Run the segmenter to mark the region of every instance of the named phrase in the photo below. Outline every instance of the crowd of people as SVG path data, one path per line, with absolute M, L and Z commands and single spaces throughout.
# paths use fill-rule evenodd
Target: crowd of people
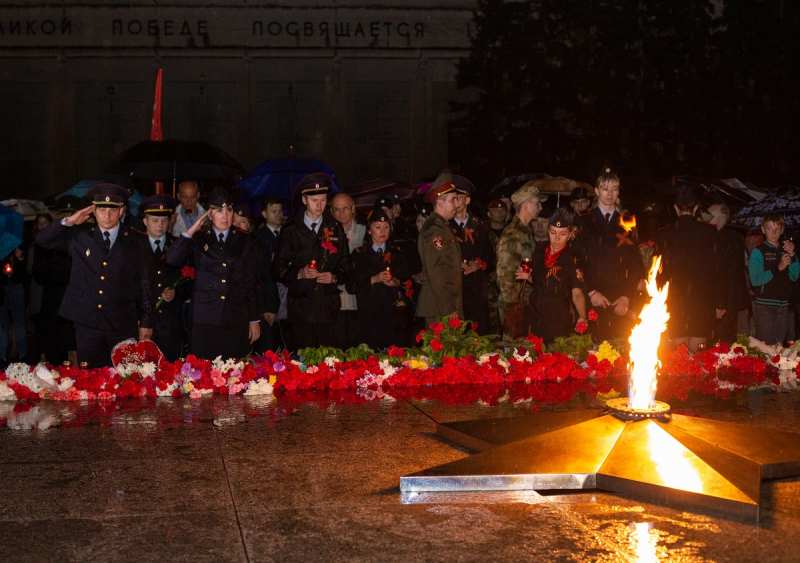
M 730 341 L 748 328 L 751 313 L 754 336 L 771 344 L 793 338 L 793 304 L 800 268 L 792 240 L 784 236 L 785 223 L 780 215 L 764 216 L 762 241 L 748 252 L 743 234 L 724 228 L 730 212 L 722 202 L 704 208 L 690 188 L 678 188 L 674 203 L 675 217 L 642 241 L 622 203 L 619 176 L 605 168 L 592 191 L 576 187 L 565 207 L 552 206 L 551 195 L 540 193 L 532 180 L 505 198 L 491 200 L 484 210 L 476 201 L 477 190 L 469 180 L 444 169 L 410 214 L 395 193 L 380 197 L 368 213 L 358 214 L 353 199 L 345 193 L 331 194 L 332 179 L 323 173 L 308 174 L 294 187 L 303 207 L 294 216 L 285 217 L 286 202 L 272 196 L 261 201 L 260 216 L 219 186 L 202 195 L 195 181 L 180 183 L 176 199 L 162 193 L 144 199 L 134 214 L 127 210 L 132 187 L 128 178 L 111 178 L 90 188 L 85 199 L 62 196 L 51 213 L 36 217 L 33 238 L 5 258 L 0 329 L 0 358 L 100 367 L 109 364 L 113 346 L 126 339 L 154 340 L 169 361 L 184 356 L 239 358 L 253 352 L 323 346 L 344 348 L 365 344 L 377 351 L 393 346 L 414 346 L 416 334 L 443 315 L 469 319 L 478 333 L 513 338 L 504 328 L 505 309 L 524 307 L 522 334 L 536 334 L 547 343 L 573 333 L 577 324 L 587 323 L 595 339 L 627 338 L 646 299 L 645 280 L 652 255 L 663 256 L 659 284 L 670 282 L 668 336 L 673 345 L 684 342 L 693 350 L 709 339 Z M 33 342 L 28 342 L 27 315 L 31 319 Z M 13 325 L 13 348 L 9 343 L 9 320 Z

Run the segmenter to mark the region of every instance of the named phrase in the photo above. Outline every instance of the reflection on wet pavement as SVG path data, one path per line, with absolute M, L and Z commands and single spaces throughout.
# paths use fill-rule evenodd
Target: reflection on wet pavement
M 794 561 L 800 548 L 800 479 L 763 483 L 761 521 L 755 524 L 686 511 L 600 491 L 570 493 L 544 492 L 425 494 L 400 496 L 398 477 L 469 455 L 434 435 L 434 423 L 599 407 L 603 399 L 578 393 L 563 404 L 482 397 L 479 389 L 460 389 L 461 402 L 412 393 L 331 391 L 276 396 L 213 396 L 195 400 L 180 398 L 121 400 L 109 403 L 0 403 L 0 484 L 4 499 L 0 506 L 0 561 L 79 560 L 310 561 L 488 561 Z M 671 404 L 677 413 L 751 424 L 765 428 L 800 429 L 800 394 L 758 391 L 726 399 L 702 395 Z

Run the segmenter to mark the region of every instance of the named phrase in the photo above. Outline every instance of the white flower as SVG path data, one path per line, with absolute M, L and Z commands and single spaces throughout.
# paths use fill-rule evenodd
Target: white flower
M 251 381 L 247 389 L 244 393 L 244 395 L 269 395 L 273 394 L 273 386 L 269 383 L 268 379 L 262 378 L 255 380 Z
M 162 397 L 171 397 L 174 390 L 179 388 L 179 383 L 175 382 L 162 391 L 156 386 L 156 392 L 157 396 Z
M 5 381 L 0 381 L 0 401 L 16 401 L 16 397 L 14 391 L 7 385 Z
M 241 371 L 244 367 L 244 362 L 235 360 L 236 359 L 230 358 L 223 362 L 220 355 L 212 361 L 212 368 L 218 370 L 223 373 L 233 370 L 237 370 Z
M 61 391 L 65 391 L 69 389 L 73 386 L 74 382 L 71 378 L 67 377 L 60 379 L 59 383 L 58 384 L 58 390 Z
M 326 357 L 324 361 L 324 363 L 328 365 L 329 367 L 333 368 L 336 363 L 341 363 L 340 359 L 336 357 Z
M 139 372 L 143 377 L 148 377 L 153 378 L 157 370 L 157 366 L 152 362 L 146 362 L 141 365 Z

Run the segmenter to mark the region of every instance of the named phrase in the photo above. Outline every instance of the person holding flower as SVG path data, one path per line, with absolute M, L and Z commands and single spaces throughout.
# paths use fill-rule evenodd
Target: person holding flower
M 189 296 L 190 284 L 181 284 L 176 287 L 175 282 L 181 278 L 181 268 L 168 265 L 165 254 L 176 238 L 167 231 L 170 218 L 178 204 L 171 196 L 164 194 L 156 194 L 143 200 L 137 208 L 141 216 L 152 252 L 151 256 L 156 272 L 153 283 L 155 284 L 153 295 L 158 297 L 154 313 L 155 323 L 152 339 L 162 352 L 166 360 L 175 361 L 183 355 L 184 334 L 183 303 Z
M 357 300 L 357 333 L 359 342 L 365 343 L 375 350 L 383 350 L 390 346 L 403 344 L 406 315 L 401 307 L 406 307 L 404 280 L 408 278 L 409 272 L 405 258 L 398 246 L 389 241 L 391 230 L 391 220 L 388 214 L 377 206 L 370 217 L 367 234 L 369 242 L 353 252 L 353 273 L 346 285 L 347 291 L 355 295 Z
M 304 207 L 297 214 L 284 228 L 278 241 L 273 261 L 273 277 L 288 287 L 288 319 L 292 327 L 298 349 L 340 344 L 335 328 L 337 316 L 341 307 L 341 299 L 338 286 L 348 280 L 352 267 L 347 237 L 342 226 L 326 209 L 328 193 L 333 183 L 332 179 L 325 173 L 313 173 L 302 178 L 295 187 L 295 193 L 301 196 Z
M 167 249 L 166 261 L 168 265 L 179 269 L 191 258 L 194 262 L 195 274 L 189 317 L 191 321 L 191 350 L 196 356 L 212 360 L 218 356 L 224 358 L 241 358 L 249 354 L 252 343 L 260 337 L 260 316 L 254 239 L 247 233 L 232 226 L 233 208 L 223 187 L 216 187 L 209 198 L 209 210 L 203 215 Z M 201 229 L 207 216 L 211 219 L 210 229 Z
M 570 303 L 574 305 L 578 314 L 577 325 L 585 326 L 587 319 L 586 299 L 584 294 L 585 284 L 580 262 L 570 246 L 569 241 L 573 231 L 573 222 L 571 214 L 565 209 L 559 208 L 550 216 L 548 231 L 549 245 L 538 245 L 531 259 L 531 269 L 528 273 L 521 265 L 516 272 L 516 280 L 527 280 L 532 287 L 524 322 L 525 331 L 540 337 L 546 343 L 553 342 L 557 337 L 566 336 L 573 332 L 573 327 Z

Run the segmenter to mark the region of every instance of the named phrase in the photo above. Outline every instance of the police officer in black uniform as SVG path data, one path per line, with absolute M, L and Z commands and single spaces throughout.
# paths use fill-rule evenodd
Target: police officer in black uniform
M 489 275 L 496 270 L 496 257 L 490 234 L 489 228 L 468 212 L 468 206 L 471 202 L 471 198 L 476 192 L 474 185 L 465 177 L 453 174 L 453 183 L 460 196 L 455 215 L 449 222 L 460 245 L 462 258 L 462 295 L 465 319 L 478 323 L 477 334 L 486 335 L 491 333 L 488 296 L 489 284 Z
M 313 173 L 301 179 L 295 187 L 295 192 L 301 196 L 305 207 L 283 228 L 276 249 L 273 262 L 273 277 L 288 287 L 288 318 L 293 330 L 298 348 L 313 347 L 338 344 L 335 328 L 336 315 L 342 306 L 338 286 L 348 280 L 352 269 L 352 265 L 347 238 L 340 223 L 334 219 L 326 208 L 328 192 L 333 181 L 325 173 Z
M 346 286 L 348 292 L 356 295 L 358 307 L 357 312 L 357 332 L 359 342 L 365 343 L 375 350 L 383 350 L 392 345 L 403 346 L 406 313 L 409 303 L 405 298 L 402 282 L 410 276 L 404 254 L 398 246 L 390 241 L 391 221 L 388 215 L 380 208 L 376 208 L 371 215 L 368 226 L 368 237 L 370 242 L 359 248 L 353 254 L 353 273 Z
M 121 187 L 114 184 L 100 183 L 90 188 L 86 194 L 94 203 L 64 219 L 52 223 L 38 234 L 36 240 L 42 247 L 67 251 L 73 257 L 69 284 L 58 314 L 74 323 L 79 361 L 88 363 L 89 367 L 110 366 L 112 348 L 119 342 L 131 338 L 148 339 L 152 336 L 153 282 L 154 269 L 146 237 L 120 224 L 122 209 L 128 202 L 128 193 Z M 97 225 L 83 225 L 93 213 L 96 219 Z
M 220 355 L 223 359 L 244 357 L 250 352 L 252 343 L 259 338 L 260 333 L 256 261 L 254 243 L 250 234 L 232 227 L 233 209 L 223 188 L 217 187 L 213 191 L 209 200 L 209 210 L 203 215 L 168 248 L 166 259 L 170 266 L 178 268 L 191 258 L 195 266 L 195 280 L 192 293 L 189 317 L 192 323 L 190 348 L 193 354 L 208 359 L 213 359 Z M 211 228 L 200 230 L 207 215 L 211 220 Z
M 166 252 L 176 239 L 168 231 L 169 220 L 178 203 L 170 195 L 158 194 L 149 197 L 142 201 L 137 208 L 141 216 L 151 250 L 151 258 L 156 269 L 154 295 L 156 299 L 156 308 L 154 330 L 152 339 L 159 347 L 168 361 L 175 361 L 183 355 L 184 329 L 182 304 L 189 296 L 191 288 L 191 281 L 184 281 L 172 290 L 171 286 L 181 277 L 181 268 L 168 265 L 166 259 Z

